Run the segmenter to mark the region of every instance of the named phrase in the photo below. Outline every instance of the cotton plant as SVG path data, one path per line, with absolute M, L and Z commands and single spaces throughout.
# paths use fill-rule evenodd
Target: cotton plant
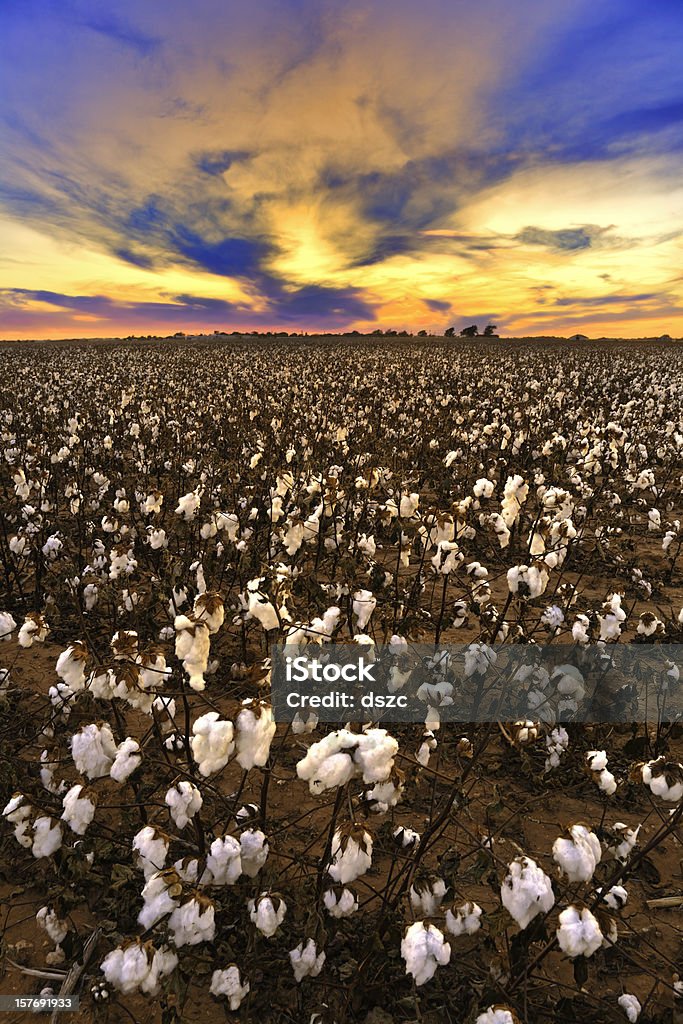
M 28 613 L 18 633 L 18 642 L 21 647 L 26 649 L 32 647 L 35 642 L 43 644 L 49 633 L 49 627 L 43 615 L 36 613 Z M 0 633 L 2 630 L 2 625 L 0 622 Z
M 519 1018 L 514 1011 L 505 1006 L 499 1004 L 490 1006 L 482 1013 L 477 1016 L 475 1024 L 520 1024 Z
M 143 907 L 138 915 L 138 922 L 144 930 L 148 930 L 177 908 L 183 891 L 182 881 L 175 868 L 166 868 L 152 874 L 147 880 L 142 890 Z
M 201 877 L 201 884 L 217 886 L 234 885 L 245 869 L 242 860 L 242 844 L 233 836 L 227 834 L 215 838 L 211 843 L 206 859 L 205 870 Z M 251 870 L 258 857 L 258 852 L 245 843 L 246 864 Z M 249 874 L 248 870 L 243 873 Z
M 61 918 L 52 906 L 47 905 L 40 908 L 36 914 L 36 921 L 39 927 L 44 930 L 48 937 L 53 943 L 55 948 L 46 954 L 46 963 L 51 966 L 61 964 L 65 959 L 65 954 L 62 945 L 69 932 L 69 922 Z
M 432 917 L 436 915 L 445 897 L 447 889 L 445 881 L 439 877 L 427 875 L 413 883 L 409 891 L 410 904 L 414 914 L 426 917 Z
M 243 874 L 251 878 L 256 877 L 265 865 L 269 854 L 269 844 L 265 835 L 260 829 L 248 828 L 241 832 L 239 838 L 241 869 Z
M 310 938 L 301 942 L 293 949 L 288 952 L 296 983 L 300 983 L 307 977 L 317 977 L 321 972 L 325 962 L 326 954 L 324 950 L 319 951 L 314 938 Z
M 264 701 L 244 700 L 235 721 L 235 758 L 244 770 L 249 770 L 255 766 L 262 767 L 267 763 L 271 745 L 276 729 L 271 706 Z
M 143 871 L 145 879 L 149 879 L 154 873 L 164 868 L 168 854 L 170 842 L 169 837 L 155 826 L 145 825 L 133 836 L 132 847 L 134 863 Z
M 305 757 L 297 763 L 297 776 L 309 784 L 310 793 L 316 794 L 345 784 L 359 774 L 367 784 L 385 781 L 390 776 L 399 744 L 384 729 L 370 729 L 363 733 L 353 733 L 346 729 L 338 729 L 310 746 Z
M 107 722 L 86 724 L 70 738 L 71 753 L 77 770 L 82 774 L 93 780 L 109 775 L 117 757 L 118 749 L 111 728 Z
M 176 616 L 174 621 L 175 639 L 175 656 L 180 660 L 187 675 L 191 689 L 200 692 L 204 690 L 206 686 L 205 675 L 208 668 L 210 649 L 210 628 L 206 621 L 197 621 L 192 617 L 182 614 Z

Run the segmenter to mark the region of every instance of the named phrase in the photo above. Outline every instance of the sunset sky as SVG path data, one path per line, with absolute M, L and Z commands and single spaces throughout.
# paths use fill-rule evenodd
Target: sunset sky
M 434 329 L 493 321 L 503 334 L 683 335 L 683 0 L 177 0 L 2 0 L 0 7 L 0 338 L 97 336 L 244 329 L 326 330 L 391 328 Z

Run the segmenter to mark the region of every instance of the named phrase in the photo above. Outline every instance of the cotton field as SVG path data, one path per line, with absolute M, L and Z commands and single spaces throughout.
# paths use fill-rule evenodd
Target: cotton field
M 529 679 L 527 716 L 516 722 L 441 723 L 439 708 L 457 698 L 437 665 L 423 723 L 321 722 L 311 710 L 287 725 L 275 722 L 270 701 L 271 646 L 284 643 L 373 645 L 465 644 L 474 666 L 495 645 L 676 645 L 683 641 L 683 349 L 674 344 L 580 344 L 422 339 L 208 339 L 178 342 L 15 344 L 0 348 L 0 567 L 0 802 L 1 992 L 80 995 L 79 1021 L 196 1022 L 235 1020 L 282 1024 L 521 1024 L 528 1021 L 667 1022 L 683 1021 L 683 728 L 666 709 L 681 685 L 676 661 L 668 662 L 646 720 L 615 724 L 581 720 L 581 674 L 568 663 L 555 681 L 562 696 L 562 721 L 549 721 L 539 708 L 548 680 Z

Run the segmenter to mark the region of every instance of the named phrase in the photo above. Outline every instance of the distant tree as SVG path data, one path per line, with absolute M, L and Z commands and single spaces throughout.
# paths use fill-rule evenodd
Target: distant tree
M 486 326 L 484 332 L 484 336 L 491 336 L 495 334 L 497 330 L 497 325 L 490 324 Z
M 478 326 L 475 324 L 464 328 L 460 331 L 460 335 L 464 337 L 476 337 L 479 333 Z
M 446 337 L 453 337 L 455 333 L 455 327 L 449 327 L 449 328 L 445 330 L 444 335 Z
M 427 331 L 425 330 L 419 330 L 417 336 L 420 337 L 426 337 L 427 335 Z

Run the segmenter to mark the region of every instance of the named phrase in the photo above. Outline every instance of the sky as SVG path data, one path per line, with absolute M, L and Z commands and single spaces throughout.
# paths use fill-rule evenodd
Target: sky
M 390 329 L 433 330 L 494 322 L 502 335 L 683 336 L 683 0 L 350 0 L 3 0 L 0 4 L 0 338 L 53 338 L 245 330 L 329 331 Z

